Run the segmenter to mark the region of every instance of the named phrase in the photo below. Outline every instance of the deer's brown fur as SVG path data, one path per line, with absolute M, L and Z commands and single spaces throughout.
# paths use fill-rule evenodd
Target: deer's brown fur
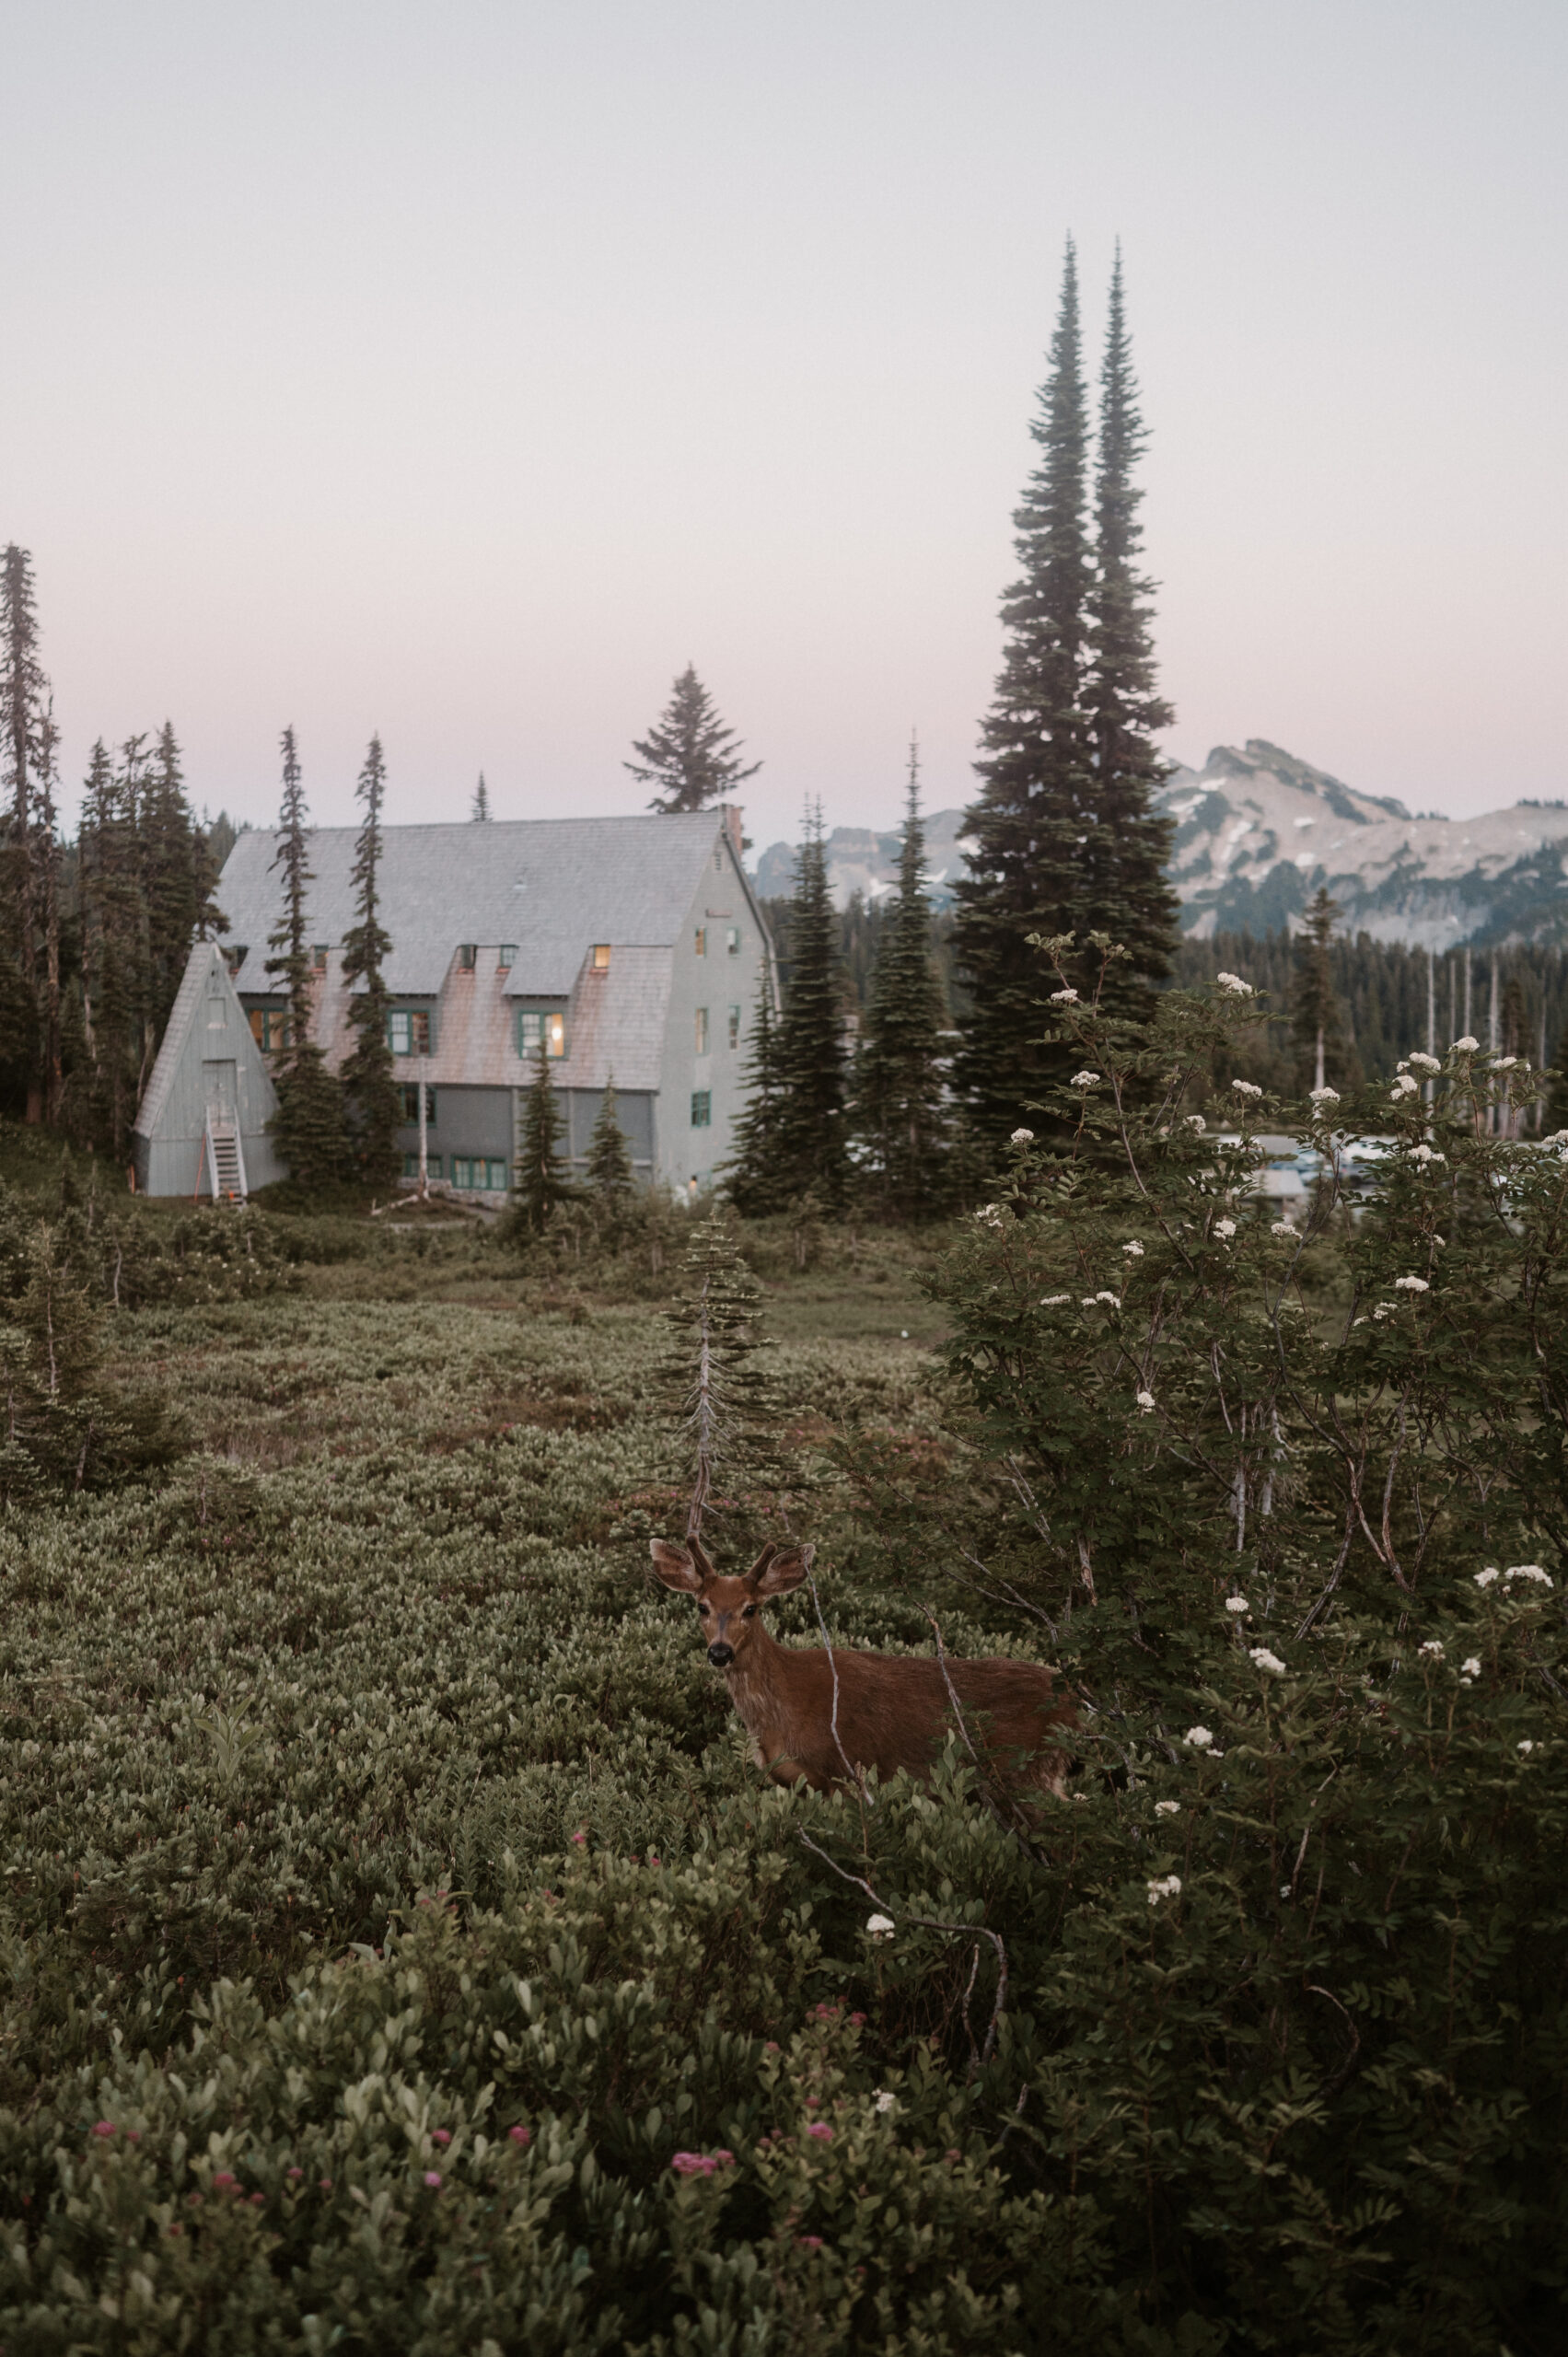
M 694 1596 L 710 1658 L 724 1672 L 733 1703 L 751 1737 L 755 1761 L 781 1784 L 803 1780 L 818 1790 L 853 1780 L 854 1771 L 873 1769 L 884 1779 L 900 1769 L 925 1779 L 955 1719 L 947 1679 L 958 1700 L 968 1736 L 1009 1784 L 1063 1794 L 1067 1759 L 1061 1735 L 1076 1715 L 1047 1667 L 1004 1658 L 958 1659 L 921 1658 L 838 1648 L 780 1646 L 761 1617 L 765 1600 L 797 1588 L 807 1577 L 813 1550 L 768 1546 L 749 1573 L 738 1577 L 720 1576 L 697 1540 L 680 1545 L 656 1539 L 650 1544 L 656 1574 L 665 1585 Z

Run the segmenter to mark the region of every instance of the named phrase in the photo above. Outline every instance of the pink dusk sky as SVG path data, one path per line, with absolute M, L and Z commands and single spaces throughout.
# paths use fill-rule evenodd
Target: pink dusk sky
M 911 725 L 920 729 L 929 807 L 962 802 L 1001 645 L 997 611 L 1067 234 L 1078 241 L 1093 360 L 1119 235 L 1150 441 L 1145 518 L 1173 755 L 1263 735 L 1369 791 L 1458 814 L 1564 792 L 1564 147 L 1568 17 L 1561 0 L 271 0 L 256 8 L 131 0 L 5 0 L 0 203 L 7 225 L 0 400 L 0 536 L 31 549 L 72 808 L 91 740 L 176 722 L 196 804 L 264 823 L 276 812 L 279 727 L 296 726 L 315 819 L 343 824 L 371 729 L 386 743 L 392 820 L 463 817 L 482 767 L 499 817 L 627 810 L 643 797 L 619 764 L 691 659 L 763 769 L 744 795 L 758 842 L 794 833 L 803 796 L 820 796 L 829 824 L 894 824 Z

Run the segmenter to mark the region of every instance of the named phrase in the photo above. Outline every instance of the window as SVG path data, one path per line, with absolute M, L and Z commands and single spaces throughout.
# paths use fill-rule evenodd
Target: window
M 286 1011 L 283 1009 L 256 1008 L 250 1011 L 250 1026 L 259 1047 L 266 1053 L 287 1046 L 287 1023 Z
M 458 955 L 458 963 L 459 970 L 471 972 L 475 970 L 477 958 L 477 945 L 470 943 L 459 945 Z
M 706 927 L 699 927 L 695 929 L 694 943 L 694 951 L 696 956 L 704 957 L 706 953 Z
M 419 1156 L 417 1151 L 404 1153 L 403 1160 L 403 1176 L 417 1178 L 419 1175 Z M 428 1154 L 426 1159 L 427 1177 L 432 1179 L 439 1179 L 442 1175 L 442 1157 L 437 1154 Z
M 206 1005 L 206 1026 L 209 1030 L 226 1028 L 227 1024 L 227 1000 L 219 988 L 215 987 L 209 991 Z
M 530 1059 L 537 1055 L 540 1040 L 544 1040 L 547 1057 L 552 1061 L 565 1056 L 564 1010 L 521 1010 L 517 1019 L 517 1043 L 519 1056 Z
M 691 1101 L 691 1120 L 692 1127 L 706 1127 L 711 1125 L 711 1092 L 707 1090 L 692 1091 Z
M 721 844 L 715 844 L 714 855 L 714 865 L 715 871 L 721 870 L 723 862 L 723 853 Z
M 736 925 L 730 925 L 726 931 L 726 945 L 728 955 L 738 955 L 741 944 L 740 928 Z
M 419 1120 L 419 1085 L 401 1085 L 399 1091 L 401 1103 L 403 1121 L 410 1124 L 417 1124 Z M 425 1117 L 427 1127 L 436 1122 L 436 1091 L 428 1086 L 425 1089 Z
M 709 1033 L 708 1010 L 704 1007 L 695 1009 L 695 1052 L 700 1056 L 707 1053 L 709 1047 Z
M 728 1046 L 732 1051 L 738 1046 L 740 1036 L 741 1010 L 738 1005 L 731 1005 L 728 1010 Z
M 608 970 L 610 963 L 610 944 L 595 944 L 591 951 L 591 968 L 594 972 L 603 972 Z
M 427 1054 L 430 1051 L 430 1015 L 426 1009 L 393 1009 L 388 1014 L 388 1044 L 393 1055 Z
M 315 944 L 312 948 L 311 958 L 313 971 L 318 974 L 324 974 L 327 970 L 329 952 L 329 944 Z
M 516 963 L 517 945 L 508 943 L 500 945 L 497 955 L 498 969 L 503 971 L 509 970 Z
M 248 955 L 248 946 L 243 944 L 231 944 L 224 948 L 223 953 L 231 979 L 237 976 Z
M 460 1190 L 505 1192 L 509 1185 L 509 1165 L 504 1158 L 470 1157 L 454 1155 L 451 1159 L 451 1184 Z

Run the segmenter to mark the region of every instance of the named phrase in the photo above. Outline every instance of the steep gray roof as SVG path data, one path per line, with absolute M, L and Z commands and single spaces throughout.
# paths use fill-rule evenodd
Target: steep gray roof
M 441 993 L 459 944 L 517 944 L 517 957 L 505 984 L 505 996 L 564 997 L 572 992 L 589 945 L 667 948 L 674 943 L 725 822 L 716 811 L 679 815 L 395 826 L 385 830 L 380 874 L 381 916 L 393 945 L 385 970 L 388 988 L 397 995 L 433 995 Z M 268 936 L 278 922 L 281 903 L 273 830 L 255 830 L 238 837 L 223 871 L 217 898 L 231 923 L 230 941 L 248 952 L 235 977 L 238 990 L 251 993 L 277 990 L 279 979 L 264 975 Z M 309 837 L 308 939 L 337 947 L 354 922 L 352 874 L 357 829 L 315 829 Z

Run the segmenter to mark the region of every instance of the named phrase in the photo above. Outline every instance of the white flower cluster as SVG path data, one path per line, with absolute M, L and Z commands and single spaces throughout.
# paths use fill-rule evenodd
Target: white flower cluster
M 1466 1053 L 1477 1051 L 1480 1042 L 1474 1036 L 1465 1035 L 1453 1042 L 1453 1048 L 1456 1052 Z
M 994 1202 L 981 1207 L 975 1212 L 974 1216 L 978 1222 L 987 1225 L 999 1232 L 1003 1225 L 1003 1218 L 1000 1205 Z
M 1332 1087 L 1315 1088 L 1308 1092 L 1310 1101 L 1316 1105 L 1336 1104 L 1340 1102 L 1340 1093 Z
M 1506 1055 L 1492 1059 L 1491 1068 L 1495 1071 L 1506 1071 L 1514 1068 L 1519 1061 L 1516 1057 Z
M 1214 1736 L 1211 1730 L 1201 1724 L 1197 1724 L 1187 1730 L 1184 1739 L 1188 1746 L 1198 1750 L 1206 1750 L 1213 1747 Z
M 1114 1308 L 1120 1308 L 1121 1305 L 1119 1296 L 1111 1291 L 1102 1290 L 1090 1296 L 1082 1297 L 1081 1306 L 1087 1309 L 1102 1304 Z
M 1233 1079 L 1230 1087 L 1232 1093 L 1246 1099 L 1252 1100 L 1260 1099 L 1263 1092 L 1261 1086 L 1239 1079 Z
M 1085 1069 L 1073 1075 L 1071 1086 L 1080 1089 L 1086 1089 L 1096 1085 L 1101 1077 L 1097 1072 Z
M 1469 1686 L 1481 1671 L 1481 1664 L 1480 1658 L 1472 1655 L 1466 1658 L 1460 1666 L 1460 1684 L 1466 1686 Z
M 1061 1005 L 1069 1005 L 1078 1004 L 1079 994 L 1075 989 L 1067 986 L 1050 994 L 1050 1004 Z
M 1423 1143 L 1410 1148 L 1411 1158 L 1423 1167 L 1446 1163 L 1446 1156 Z
M 1055 1307 L 1067 1305 L 1072 1297 L 1064 1293 L 1040 1298 L 1040 1306 L 1043 1307 Z
M 1375 1322 L 1380 1322 L 1387 1317 L 1396 1314 L 1399 1305 L 1391 1302 L 1384 1301 L 1376 1305 L 1372 1314 Z M 1365 1321 L 1358 1319 L 1353 1322 L 1357 1324 Z
M 1156 1404 L 1154 1394 L 1144 1388 L 1135 1394 L 1135 1403 L 1140 1412 L 1146 1414 L 1154 1411 Z
M 1483 1590 L 1502 1578 L 1504 1583 L 1525 1580 L 1551 1589 L 1554 1584 L 1550 1574 L 1539 1565 L 1523 1564 L 1510 1567 L 1500 1573 L 1497 1567 L 1489 1567 L 1474 1575 L 1475 1584 Z
M 1184 1118 L 1184 1125 L 1196 1134 L 1202 1135 L 1206 1130 L 1206 1120 L 1202 1115 L 1193 1115 Z
M 1173 1816 L 1180 1812 L 1180 1804 L 1174 1800 L 1167 1799 L 1156 1802 L 1155 1805 L 1156 1816 L 1163 1817 Z
M 895 1930 L 893 1920 L 879 1912 L 875 1912 L 867 1918 L 865 1928 L 867 1934 L 875 1940 L 882 1940 L 891 1935 Z
M 1164 1898 L 1179 1897 L 1182 1887 L 1181 1878 L 1174 1874 L 1166 1876 L 1150 1879 L 1147 1885 L 1148 1901 L 1151 1907 L 1157 1906 Z
M 1431 1289 L 1428 1281 L 1412 1274 L 1406 1274 L 1395 1280 L 1395 1288 L 1416 1294 L 1425 1294 Z
M 1409 1060 L 1411 1066 L 1426 1074 L 1438 1074 L 1442 1068 L 1439 1059 L 1423 1051 L 1413 1051 Z
M 1249 1611 L 1249 1601 L 1245 1596 L 1237 1594 L 1225 1597 L 1224 1608 L 1230 1614 L 1244 1615 Z
M 1142 1242 L 1136 1239 L 1129 1239 L 1121 1248 L 1123 1254 L 1131 1258 L 1144 1257 L 1144 1248 Z
M 1289 1220 L 1280 1220 L 1272 1223 L 1270 1232 L 1276 1237 L 1294 1240 L 1297 1232 Z
M 1259 1668 L 1272 1675 L 1286 1675 L 1286 1664 L 1268 1649 L 1260 1646 L 1249 1649 L 1249 1656 Z
M 885 2116 L 892 2114 L 898 2108 L 898 2098 L 892 2091 L 880 2089 L 874 2092 L 873 2098 L 873 2108 L 877 2114 Z
M 1423 1643 L 1417 1649 L 1418 1658 L 1423 1658 L 1441 1662 L 1445 1657 L 1445 1648 L 1441 1642 L 1434 1640 L 1429 1640 Z
M 1535 1746 L 1532 1740 L 1527 1739 L 1517 1742 L 1516 1748 L 1520 1754 L 1527 1756 L 1532 1753 Z
M 1228 1218 L 1223 1218 L 1214 1224 L 1213 1233 L 1216 1237 L 1226 1243 L 1236 1235 L 1236 1222 Z
M 1397 1101 L 1419 1093 L 1419 1083 L 1407 1072 L 1397 1076 L 1390 1088 L 1390 1095 Z
M 1010 1143 L 1016 1145 L 1027 1144 L 1034 1141 L 1035 1133 L 1028 1127 L 1020 1127 L 1011 1133 Z
M 1244 997 L 1255 994 L 1253 986 L 1238 976 L 1228 972 L 1222 971 L 1216 975 L 1217 987 L 1227 994 Z

